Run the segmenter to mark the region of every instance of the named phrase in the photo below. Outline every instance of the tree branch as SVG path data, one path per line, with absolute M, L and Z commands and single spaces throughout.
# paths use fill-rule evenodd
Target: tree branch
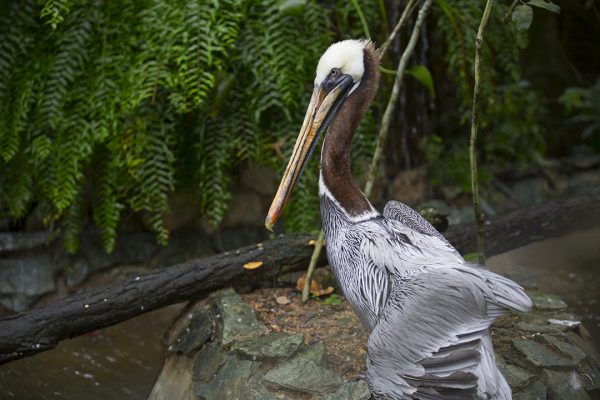
M 402 55 L 398 66 L 394 83 L 386 109 L 382 118 L 382 121 L 369 171 L 364 193 L 368 197 L 371 195 L 376 173 L 382 152 L 382 148 L 386 140 L 388 135 L 392 117 L 395 109 L 402 85 L 405 72 L 408 62 L 413 53 L 420 34 L 420 29 L 431 6 L 433 0 L 425 0 L 420 9 L 408 43 Z
M 470 146 L 471 180 L 472 186 L 473 206 L 478 228 L 477 243 L 477 247 L 479 255 L 479 264 L 485 265 L 484 232 L 484 221 L 485 217 L 480 207 L 477 156 L 477 140 L 479 124 L 479 108 L 481 69 L 481 54 L 485 28 L 488 22 L 494 2 L 494 0 L 487 0 L 486 6 L 481 20 L 476 39 L 476 48 L 474 68 L 474 74 L 475 78 L 473 98 L 472 116 Z

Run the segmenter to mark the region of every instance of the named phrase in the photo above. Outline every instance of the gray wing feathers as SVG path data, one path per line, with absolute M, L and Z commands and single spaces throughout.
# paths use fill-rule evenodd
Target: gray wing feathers
M 530 308 L 530 300 L 518 285 L 491 272 L 475 270 L 465 265 L 457 265 L 450 268 L 435 268 L 403 279 L 402 284 L 390 294 L 390 299 L 369 339 L 368 350 L 368 375 L 374 392 L 382 398 L 449 399 L 471 398 L 475 393 L 482 398 L 510 398 L 510 391 L 496 365 L 492 344 L 489 335 L 489 327 L 495 318 L 510 309 L 523 310 Z
M 438 232 L 430 223 L 417 212 L 410 207 L 400 202 L 392 200 L 387 203 L 384 208 L 383 214 L 385 218 L 395 220 L 420 233 L 437 237 L 446 243 L 449 244 L 445 237 Z
M 510 311 L 526 312 L 530 310 L 532 306 L 531 300 L 526 294 L 521 286 L 514 282 L 504 277 L 484 269 L 465 266 L 460 268 L 463 272 L 473 275 L 485 283 L 492 293 L 491 302 L 488 307 L 488 312 L 496 317 Z
M 462 258 L 458 252 L 447 240 L 444 236 L 440 233 L 426 220 L 418 213 L 407 205 L 397 201 L 389 201 L 386 205 L 383 212 L 383 214 L 389 223 L 393 221 L 412 231 L 416 235 L 422 235 L 427 238 L 439 240 L 438 244 L 434 244 L 435 247 L 443 249 L 443 251 L 455 257 L 459 257 L 462 261 Z

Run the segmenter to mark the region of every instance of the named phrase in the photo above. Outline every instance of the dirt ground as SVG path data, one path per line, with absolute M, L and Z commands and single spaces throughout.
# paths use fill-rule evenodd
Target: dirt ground
M 348 380 L 364 373 L 365 368 L 366 346 L 368 334 L 352 310 L 348 302 L 341 298 L 333 298 L 342 302 L 338 304 L 330 304 L 323 299 L 312 299 L 302 305 L 300 292 L 292 288 L 278 288 L 276 289 L 262 289 L 242 295 L 243 299 L 254 309 L 262 323 L 275 332 L 284 332 L 290 334 L 303 333 L 307 344 L 314 343 L 321 340 L 324 344 L 329 366 Z M 277 298 L 282 303 L 288 300 L 287 304 L 279 304 Z

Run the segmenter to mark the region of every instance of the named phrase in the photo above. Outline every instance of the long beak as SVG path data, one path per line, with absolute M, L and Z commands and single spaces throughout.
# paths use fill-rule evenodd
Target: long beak
M 352 85 L 352 78 L 346 75 L 347 79 L 341 79 L 329 92 L 321 86 L 315 86 L 304 120 L 303 124 L 294 147 L 291 157 L 270 208 L 265 223 L 266 228 L 272 231 L 275 224 L 279 218 L 293 190 L 321 135 L 330 125 Z

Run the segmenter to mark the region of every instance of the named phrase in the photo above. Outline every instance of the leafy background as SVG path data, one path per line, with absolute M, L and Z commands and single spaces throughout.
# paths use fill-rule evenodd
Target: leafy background
M 11 229 L 22 229 L 22 221 L 34 211 L 43 217 L 48 229 L 62 232 L 67 250 L 76 251 L 81 230 L 92 223 L 99 231 L 106 251 L 111 252 L 124 214 L 135 213 L 155 232 L 158 242 L 166 244 L 169 234 L 163 221 L 173 191 L 190 193 L 197 201 L 197 206 L 214 225 L 221 221 L 231 195 L 229 187 L 240 165 L 251 162 L 271 165 L 281 171 L 302 118 L 318 57 L 332 41 L 369 34 L 382 44 L 405 1 L 191 0 L 90 1 L 72 0 L 0 1 L 0 218 L 9 218 Z M 429 65 L 438 95 L 434 100 L 422 85 L 406 89 L 423 92 L 435 108 L 415 110 L 434 122 L 421 128 L 414 149 L 428 165 L 432 183 L 454 182 L 468 192 L 466 136 L 472 88 L 472 60 L 475 34 L 483 7 L 481 1 L 437 0 L 427 26 L 433 50 L 413 63 Z M 547 111 L 542 97 L 523 76 L 520 58 L 528 36 L 502 20 L 508 5 L 498 2 L 486 41 L 483 90 L 482 127 L 488 138 L 480 152 L 489 175 L 508 162 L 526 163 L 547 153 L 544 119 Z M 318 226 L 317 156 L 301 180 L 287 212 L 289 229 L 311 230 Z M 353 164 L 358 175 L 365 169 L 373 149 L 378 121 L 393 76 L 385 75 L 382 90 L 355 138 Z M 563 97 L 569 109 L 597 107 L 593 96 L 581 89 Z M 406 34 L 400 35 L 383 66 L 393 70 Z M 399 118 L 395 129 L 408 129 Z

